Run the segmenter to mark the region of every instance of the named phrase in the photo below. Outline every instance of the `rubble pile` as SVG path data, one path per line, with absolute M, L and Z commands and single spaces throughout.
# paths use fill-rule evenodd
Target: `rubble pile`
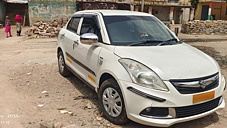
M 182 24 L 181 32 L 183 33 L 190 34 L 227 34 L 227 21 L 221 20 L 207 20 L 205 21 L 196 20 L 192 21 L 186 22 Z
M 55 19 L 48 22 L 40 21 L 38 21 L 32 25 L 32 27 L 28 30 L 27 35 L 30 37 L 38 38 L 39 37 L 47 37 L 51 38 L 53 37 L 57 37 L 58 34 L 61 28 L 67 23 L 68 19 L 66 18 L 58 18 L 60 19 Z

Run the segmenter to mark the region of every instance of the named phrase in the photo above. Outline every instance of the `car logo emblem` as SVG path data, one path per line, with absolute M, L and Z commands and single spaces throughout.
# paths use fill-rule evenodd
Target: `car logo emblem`
M 200 82 L 199 80 L 200 87 L 204 89 L 205 89 L 207 85 L 208 85 L 206 81 L 202 80 Z

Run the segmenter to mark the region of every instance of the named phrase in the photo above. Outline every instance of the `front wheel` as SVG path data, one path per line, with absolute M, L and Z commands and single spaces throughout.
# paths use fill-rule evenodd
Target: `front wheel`
M 101 107 L 103 114 L 106 118 L 106 119 L 115 124 L 124 124 L 128 122 L 129 121 L 126 114 L 126 110 L 125 108 L 124 101 L 121 90 L 120 89 L 117 83 L 114 79 L 106 79 L 101 85 L 98 95 L 99 95 L 99 99 Z

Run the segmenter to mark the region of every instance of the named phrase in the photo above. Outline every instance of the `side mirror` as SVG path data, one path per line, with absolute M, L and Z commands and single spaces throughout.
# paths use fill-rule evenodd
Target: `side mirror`
M 98 41 L 98 36 L 96 34 L 92 33 L 84 33 L 86 34 L 82 34 L 80 37 L 80 41 L 81 43 L 90 45 L 94 43 L 97 43 Z

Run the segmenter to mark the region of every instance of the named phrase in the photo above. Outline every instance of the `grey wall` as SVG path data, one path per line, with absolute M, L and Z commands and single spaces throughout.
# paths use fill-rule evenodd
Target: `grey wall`
M 4 22 L 6 11 L 6 6 L 5 2 L 0 2 L 0 24 L 3 24 Z

